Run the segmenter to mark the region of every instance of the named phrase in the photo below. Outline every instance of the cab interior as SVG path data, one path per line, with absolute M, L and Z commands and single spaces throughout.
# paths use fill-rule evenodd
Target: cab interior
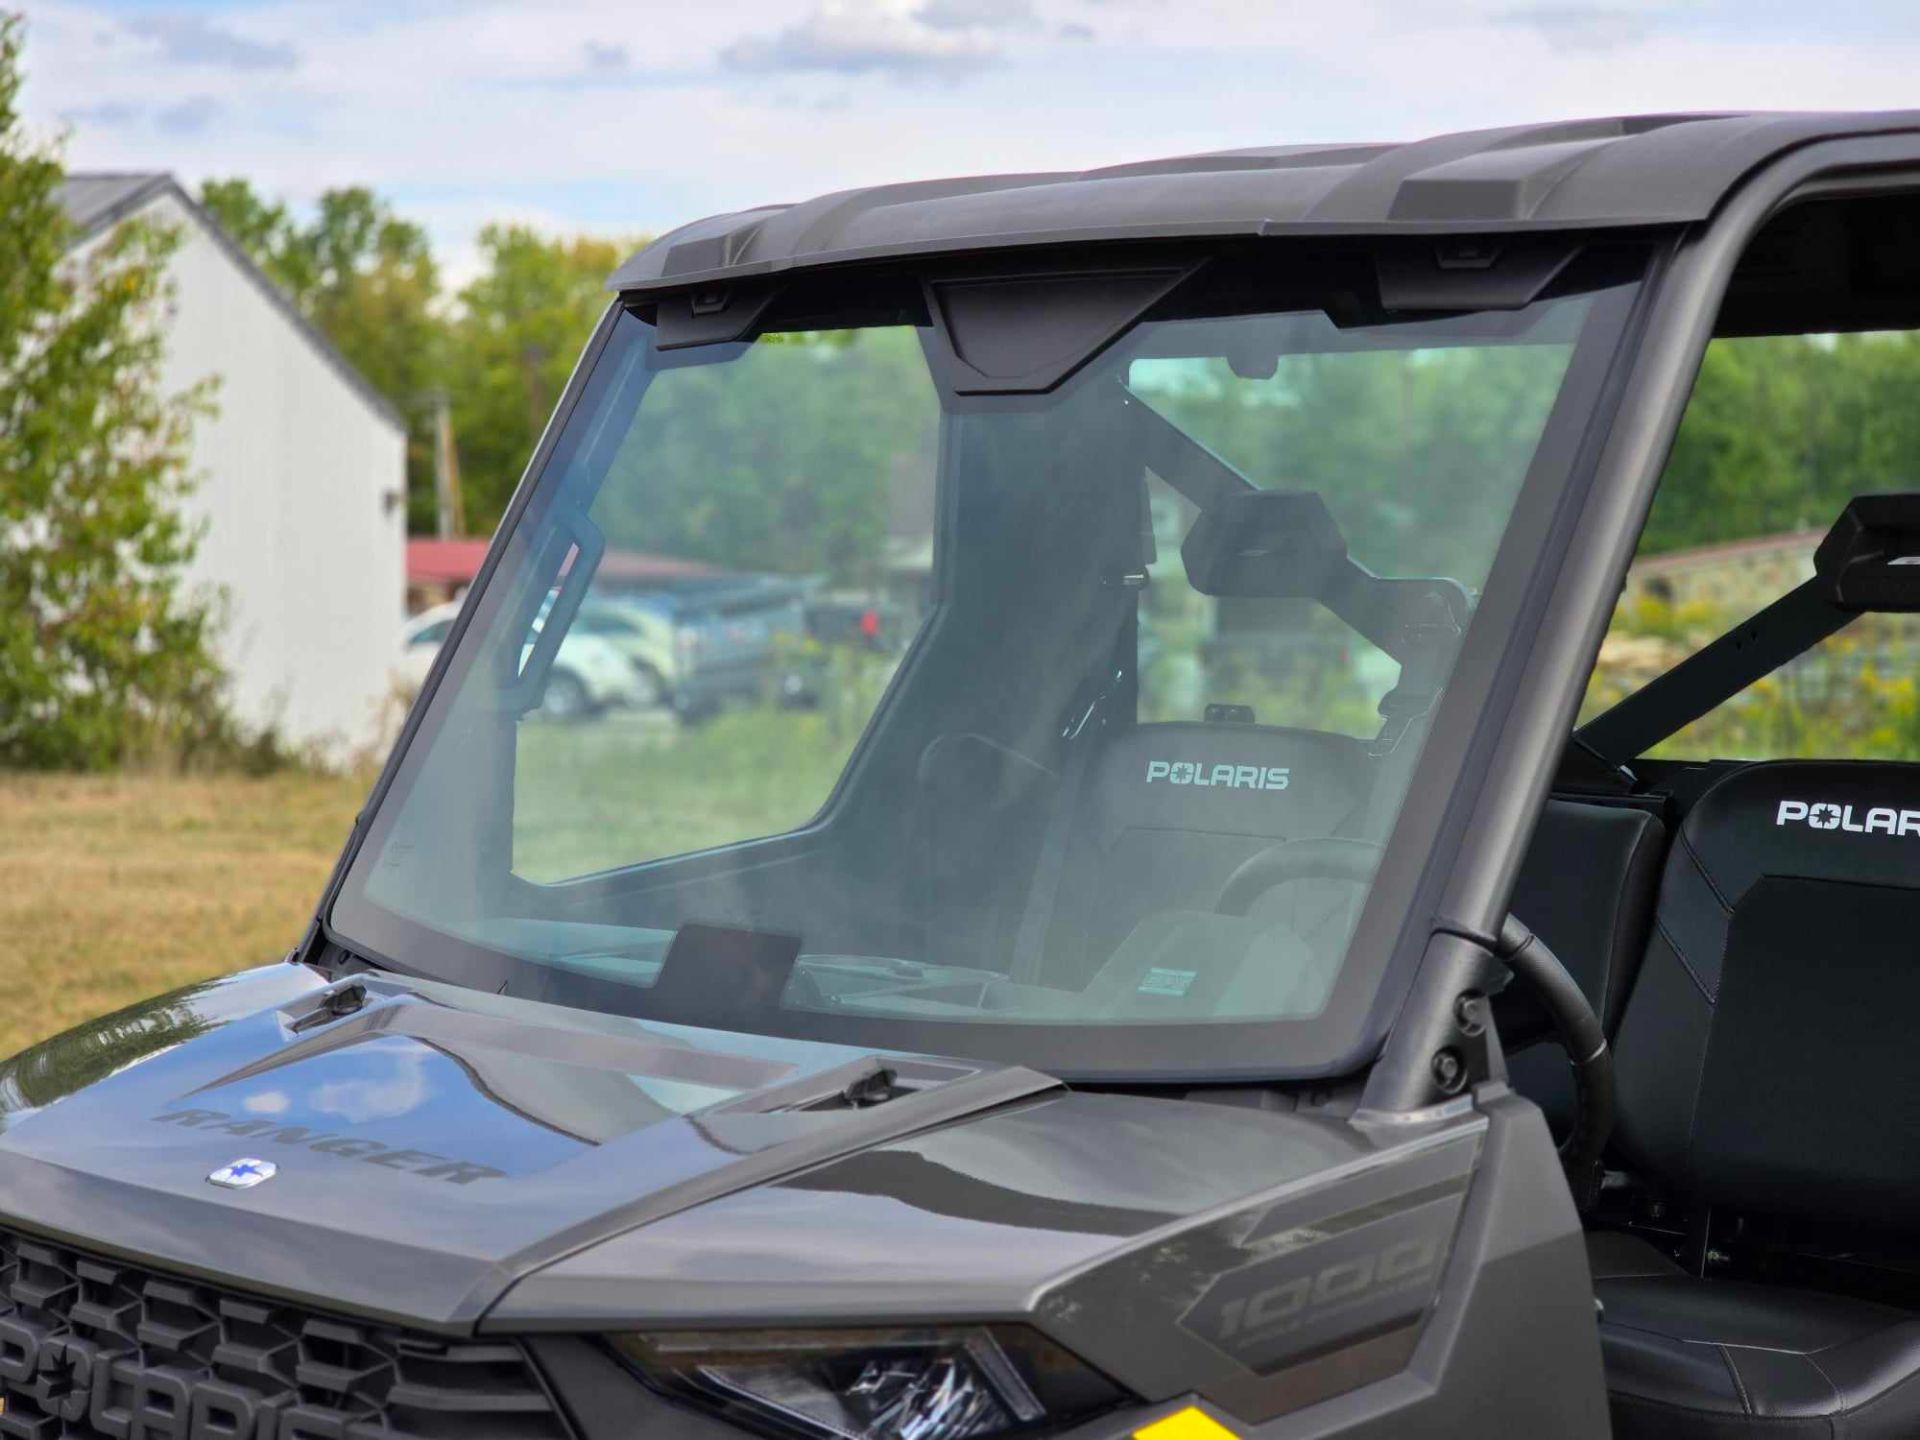
M 1590 703 L 1571 739 L 1511 902 L 1580 982 L 1614 1049 L 1618 1109 L 1602 1187 L 1584 1216 L 1616 1436 L 1899 1436 L 1920 1433 L 1920 1069 L 1913 1028 L 1920 1006 L 1920 766 L 1905 734 L 1786 725 L 1734 740 L 1740 715 L 1805 702 L 1844 715 L 1912 679 L 1909 618 L 1920 604 L 1920 468 L 1895 455 L 1842 513 L 1770 552 L 1763 537 L 1731 534 L 1691 578 L 1670 562 L 1637 565 L 1608 640 L 1618 650 L 1635 604 L 1675 608 L 1674 590 L 1723 565 L 1763 601 L 1612 705 Z M 1920 321 L 1920 205 L 1899 197 L 1822 201 L 1783 212 L 1756 240 L 1732 281 L 1718 331 L 1720 338 L 1906 330 Z M 1564 1129 L 1574 1102 L 1567 1064 L 1527 997 L 1512 989 L 1495 1003 L 1513 1083 Z M 1685 477 L 1669 471 L 1654 506 L 1685 504 Z

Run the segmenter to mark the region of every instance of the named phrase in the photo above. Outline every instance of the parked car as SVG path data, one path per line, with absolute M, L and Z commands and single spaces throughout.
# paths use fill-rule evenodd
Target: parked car
M 823 645 L 842 645 L 882 653 L 894 652 L 905 643 L 904 618 L 891 603 L 863 596 L 830 594 L 809 596 L 805 609 L 805 622 L 808 635 Z
M 619 652 L 631 667 L 635 681 L 635 705 L 651 708 L 667 705 L 678 708 L 684 680 L 678 631 L 670 611 L 642 596 L 607 598 L 591 596 L 582 603 L 572 623 L 569 635 L 596 638 Z
M 582 599 L 569 634 L 593 635 L 624 654 L 636 676 L 636 705 L 669 707 L 684 719 L 699 719 L 732 704 L 794 699 L 801 689 L 794 642 L 804 637 L 807 583 L 774 576 L 728 575 L 683 582 L 675 587 L 643 590 L 593 589 Z M 544 618 L 553 601 L 551 593 L 541 612 Z
M 625 655 L 606 639 L 575 627 L 563 638 L 543 690 L 539 712 L 554 719 L 578 719 L 606 709 L 647 703 L 646 684 Z M 404 627 L 402 655 L 396 669 L 401 682 L 415 692 L 422 686 L 460 611 L 459 603 L 433 607 L 411 618 Z

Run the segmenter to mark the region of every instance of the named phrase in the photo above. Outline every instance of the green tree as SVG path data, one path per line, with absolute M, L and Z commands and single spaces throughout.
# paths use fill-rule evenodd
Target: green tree
M 898 495 L 932 490 L 939 405 L 918 340 L 910 328 L 884 327 L 857 331 L 789 332 L 767 337 L 734 359 L 671 369 L 655 377 L 593 513 L 611 544 L 745 571 L 828 576 L 838 585 L 866 587 L 879 584 L 891 509 Z
M 1643 554 L 1829 526 L 1854 494 L 1920 486 L 1920 415 L 1911 402 L 1920 384 L 1920 333 L 1894 333 L 1746 338 L 1715 341 L 1706 354 L 1641 542 Z
M 181 517 L 191 420 L 208 401 L 204 392 L 166 396 L 159 384 L 165 263 L 173 238 L 147 223 L 125 222 L 70 260 L 70 230 L 56 197 L 62 174 L 58 157 L 24 138 L 18 115 L 22 21 L 0 13 L 0 438 L 0 765 L 104 768 L 151 748 L 170 748 L 203 728 L 217 709 L 220 675 L 212 654 L 208 606 L 186 595 L 181 577 L 197 538 Z
M 525 226 L 497 225 L 484 228 L 479 239 L 487 269 L 460 293 L 460 315 L 453 328 L 449 376 L 468 527 L 476 532 L 491 529 L 498 521 L 598 317 L 609 301 L 604 284 L 626 251 L 618 242 L 586 237 L 552 240 Z
M 435 403 L 444 386 L 445 326 L 438 309 L 441 281 L 425 230 L 399 216 L 367 187 L 332 188 L 322 195 L 312 219 L 302 224 L 282 203 L 265 200 L 244 178 L 207 181 L 200 194 L 203 205 L 352 364 L 408 421 L 409 528 L 429 532 L 435 524 L 433 469 Z

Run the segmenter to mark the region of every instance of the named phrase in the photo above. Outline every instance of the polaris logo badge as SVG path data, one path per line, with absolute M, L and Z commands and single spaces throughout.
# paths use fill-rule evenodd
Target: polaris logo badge
M 241 1158 L 213 1171 L 207 1178 L 209 1183 L 225 1188 L 236 1189 L 250 1189 L 273 1178 L 277 1173 L 277 1167 L 273 1162 L 254 1158 Z
M 1825 801 L 1790 800 L 1780 800 L 1776 815 L 1776 827 L 1802 823 L 1814 830 L 1897 836 L 1920 835 L 1920 810 L 1885 807 L 1868 808 L 1863 818 L 1857 817 L 1854 806 Z
M 1209 765 L 1203 762 L 1152 760 L 1147 762 L 1146 781 L 1149 785 L 1160 782 L 1176 786 L 1214 787 L 1274 791 L 1287 790 L 1290 785 L 1290 767 L 1261 767 L 1221 763 Z

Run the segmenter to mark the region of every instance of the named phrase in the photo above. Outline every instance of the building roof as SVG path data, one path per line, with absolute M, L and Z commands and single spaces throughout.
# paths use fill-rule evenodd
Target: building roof
M 1451 134 L 1408 144 L 1299 145 L 1216 152 L 1073 173 L 997 175 L 880 186 L 712 217 L 667 233 L 631 257 L 611 278 L 610 289 L 645 292 L 776 274 L 793 268 L 1011 246 L 1167 238 L 1372 233 L 1419 235 L 1483 231 L 1585 229 L 1682 223 L 1703 219 L 1746 174 L 1787 150 L 1828 139 L 1920 131 L 1920 111 L 1869 114 L 1750 114 L 1617 117 Z
M 490 542 L 484 538 L 410 538 L 406 545 L 406 572 L 409 585 L 465 585 L 474 579 L 485 557 Z M 719 574 L 713 566 L 687 559 L 609 548 L 603 554 L 595 575 L 604 580 L 635 585 Z
M 1823 529 L 1784 532 L 1705 544 L 1678 550 L 1661 552 L 1634 560 L 1632 571 L 1633 578 L 1647 578 L 1657 575 L 1683 573 L 1748 559 L 1764 558 L 1779 554 L 1804 554 L 1809 558 L 1829 531 Z
M 68 174 L 56 191 L 56 197 L 73 228 L 68 243 L 72 249 L 165 196 L 171 198 L 192 216 L 317 353 L 383 420 L 404 434 L 409 428 L 404 415 L 371 384 L 297 308 L 286 294 L 173 176 L 165 172 L 85 172 Z

